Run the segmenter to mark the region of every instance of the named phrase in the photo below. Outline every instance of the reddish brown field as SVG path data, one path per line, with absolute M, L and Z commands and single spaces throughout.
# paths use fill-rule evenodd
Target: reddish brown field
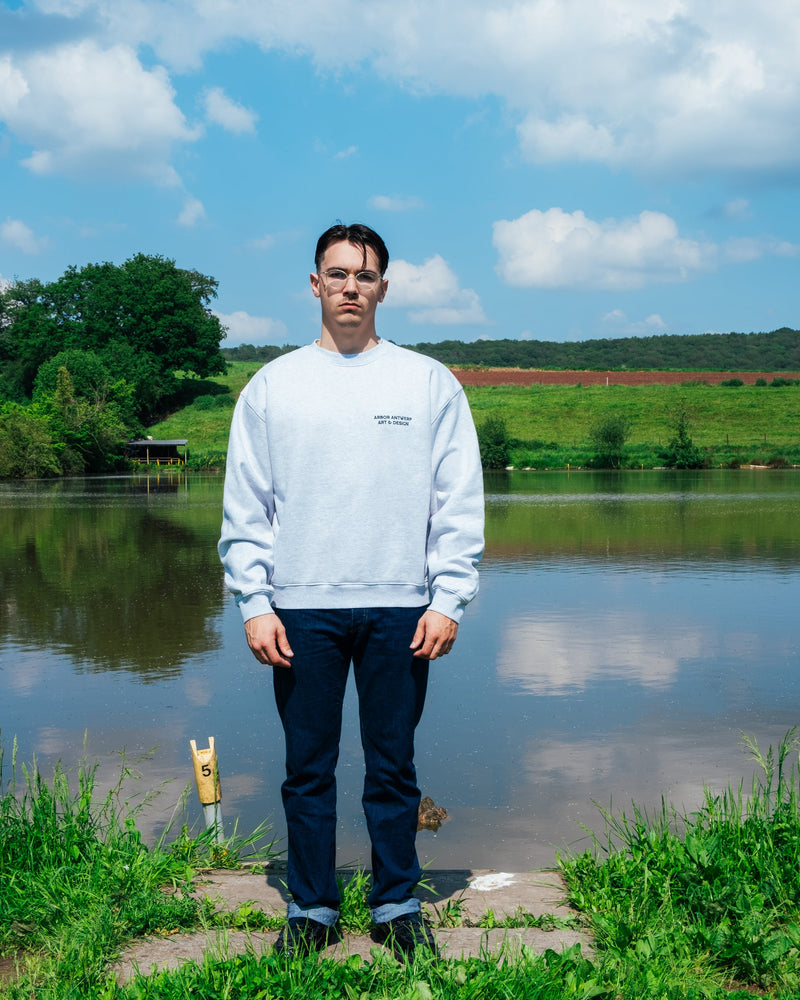
M 678 384 L 691 381 L 703 381 L 713 384 L 737 377 L 747 384 L 752 384 L 760 377 L 769 382 L 776 378 L 800 379 L 800 373 L 779 372 L 775 373 L 765 372 L 647 371 L 580 371 L 503 368 L 485 369 L 467 369 L 452 367 L 452 371 L 463 385 L 476 386 L 489 386 L 512 385 L 528 386 L 533 384 L 562 385 L 617 385 L 634 386 L 656 384 Z

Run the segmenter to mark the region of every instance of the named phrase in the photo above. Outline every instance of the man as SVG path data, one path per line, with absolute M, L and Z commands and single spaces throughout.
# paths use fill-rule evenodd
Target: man
M 274 691 L 286 741 L 286 779 L 281 788 L 288 830 L 288 919 L 275 948 L 288 955 L 302 954 L 323 947 L 338 917 L 339 897 L 335 872 L 336 794 L 335 778 L 345 686 L 351 661 L 354 668 L 366 771 L 362 800 L 372 847 L 372 888 L 369 899 L 378 938 L 407 956 L 419 945 L 434 950 L 434 942 L 413 892 L 421 874 L 415 847 L 419 794 L 413 761 L 414 731 L 422 712 L 430 661 L 451 652 L 463 609 L 477 591 L 477 564 L 484 548 L 482 479 L 476 435 L 463 390 L 449 371 L 438 363 L 378 338 L 375 313 L 387 292 L 388 252 L 381 237 L 367 226 L 332 226 L 318 241 L 310 287 L 322 306 L 320 340 L 265 365 L 242 392 L 233 417 L 228 452 L 220 556 L 244 620 L 248 645 L 258 661 L 273 668 Z

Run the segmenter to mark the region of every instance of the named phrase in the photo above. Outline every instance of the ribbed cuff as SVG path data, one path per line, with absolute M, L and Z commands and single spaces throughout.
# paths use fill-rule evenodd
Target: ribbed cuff
M 437 612 L 449 618 L 457 623 L 460 623 L 465 607 L 458 594 L 441 589 L 433 591 L 432 597 L 430 602 L 429 609 Z

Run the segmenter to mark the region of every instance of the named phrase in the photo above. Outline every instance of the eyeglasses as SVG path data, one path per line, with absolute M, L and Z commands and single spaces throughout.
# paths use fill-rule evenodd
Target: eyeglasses
M 365 270 L 355 272 L 351 272 L 336 268 L 332 268 L 321 273 L 326 277 L 328 288 L 333 292 L 339 291 L 344 288 L 350 276 L 354 277 L 357 287 L 362 290 L 367 291 L 372 290 L 380 280 L 380 275 L 373 271 Z

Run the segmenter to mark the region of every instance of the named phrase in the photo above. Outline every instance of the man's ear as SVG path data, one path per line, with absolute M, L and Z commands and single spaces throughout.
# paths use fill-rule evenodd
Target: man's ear
M 321 293 L 320 288 L 319 275 L 314 272 L 309 274 L 312 291 L 315 297 L 319 298 Z
M 380 292 L 378 298 L 378 302 L 382 302 L 384 300 L 388 287 L 388 279 L 381 279 L 381 285 Z

